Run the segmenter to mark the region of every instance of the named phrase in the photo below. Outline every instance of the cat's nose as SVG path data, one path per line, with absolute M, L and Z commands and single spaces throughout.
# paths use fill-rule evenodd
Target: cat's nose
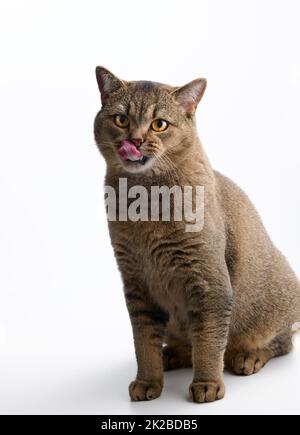
M 138 148 L 141 147 L 142 143 L 143 145 L 144 139 L 140 138 L 133 138 L 132 140 L 131 138 L 131 142 Z

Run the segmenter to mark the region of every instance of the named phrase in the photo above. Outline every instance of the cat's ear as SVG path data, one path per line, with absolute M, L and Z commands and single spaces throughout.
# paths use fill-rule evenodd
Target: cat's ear
M 105 68 L 98 66 L 96 69 L 96 76 L 98 84 L 99 89 L 101 94 L 101 99 L 103 104 L 105 103 L 111 94 L 115 92 L 121 88 L 126 88 L 126 87 L 125 83 L 108 70 Z
M 177 103 L 183 107 L 188 114 L 194 114 L 203 96 L 207 86 L 207 79 L 196 79 L 190 83 L 176 90 L 172 93 Z

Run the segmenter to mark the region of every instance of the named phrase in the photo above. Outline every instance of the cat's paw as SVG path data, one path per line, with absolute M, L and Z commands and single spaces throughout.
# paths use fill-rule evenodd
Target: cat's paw
M 259 352 L 243 353 L 239 353 L 233 356 L 229 368 L 236 374 L 242 376 L 250 376 L 259 372 L 266 364 L 268 360 L 267 356 L 263 352 L 257 351 Z
M 195 382 L 191 384 L 190 389 L 190 395 L 192 400 L 196 403 L 210 403 L 219 400 L 223 399 L 225 396 L 225 384 L 221 381 L 219 382 Z
M 135 402 L 142 401 L 149 401 L 157 399 L 161 395 L 163 386 L 161 382 L 148 382 L 137 380 L 133 382 L 132 382 L 129 387 L 129 392 L 131 400 Z

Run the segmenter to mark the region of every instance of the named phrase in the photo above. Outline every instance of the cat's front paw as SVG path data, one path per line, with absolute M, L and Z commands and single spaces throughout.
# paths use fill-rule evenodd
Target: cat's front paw
M 196 403 L 210 403 L 219 400 L 223 399 L 225 396 L 225 387 L 223 381 L 217 382 L 195 382 L 191 384 L 190 389 L 190 395 L 192 400 Z
M 132 382 L 129 387 L 129 392 L 131 400 L 136 402 L 139 401 L 150 401 L 156 399 L 161 396 L 163 386 L 161 382 L 148 382 L 137 380 L 133 382 Z

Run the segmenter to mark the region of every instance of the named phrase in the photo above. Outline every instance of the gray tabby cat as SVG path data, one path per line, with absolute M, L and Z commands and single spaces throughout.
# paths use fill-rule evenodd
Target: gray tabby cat
M 270 359 L 290 352 L 292 348 L 293 325 L 300 320 L 300 286 L 298 280 L 285 259 L 272 243 L 254 207 L 244 193 L 230 180 L 212 169 L 198 137 L 195 120 L 195 111 L 206 89 L 206 81 L 201 78 L 181 88 L 149 82 L 124 82 L 105 69 L 97 67 L 97 78 L 102 100 L 102 109 L 95 119 L 95 139 L 107 163 L 106 184 L 118 190 L 119 178 L 128 178 L 128 186 L 143 185 L 150 193 L 151 186 L 205 186 L 205 222 L 203 230 L 197 233 L 186 233 L 184 222 L 109 222 L 112 243 L 123 280 L 126 300 L 132 324 L 138 367 L 137 377 L 130 386 L 130 398 L 135 401 L 151 400 L 159 397 L 163 389 L 164 370 L 193 366 L 194 376 L 190 389 L 192 399 L 197 403 L 212 402 L 225 396 L 223 377 L 224 364 L 237 375 L 251 375 L 260 371 Z

